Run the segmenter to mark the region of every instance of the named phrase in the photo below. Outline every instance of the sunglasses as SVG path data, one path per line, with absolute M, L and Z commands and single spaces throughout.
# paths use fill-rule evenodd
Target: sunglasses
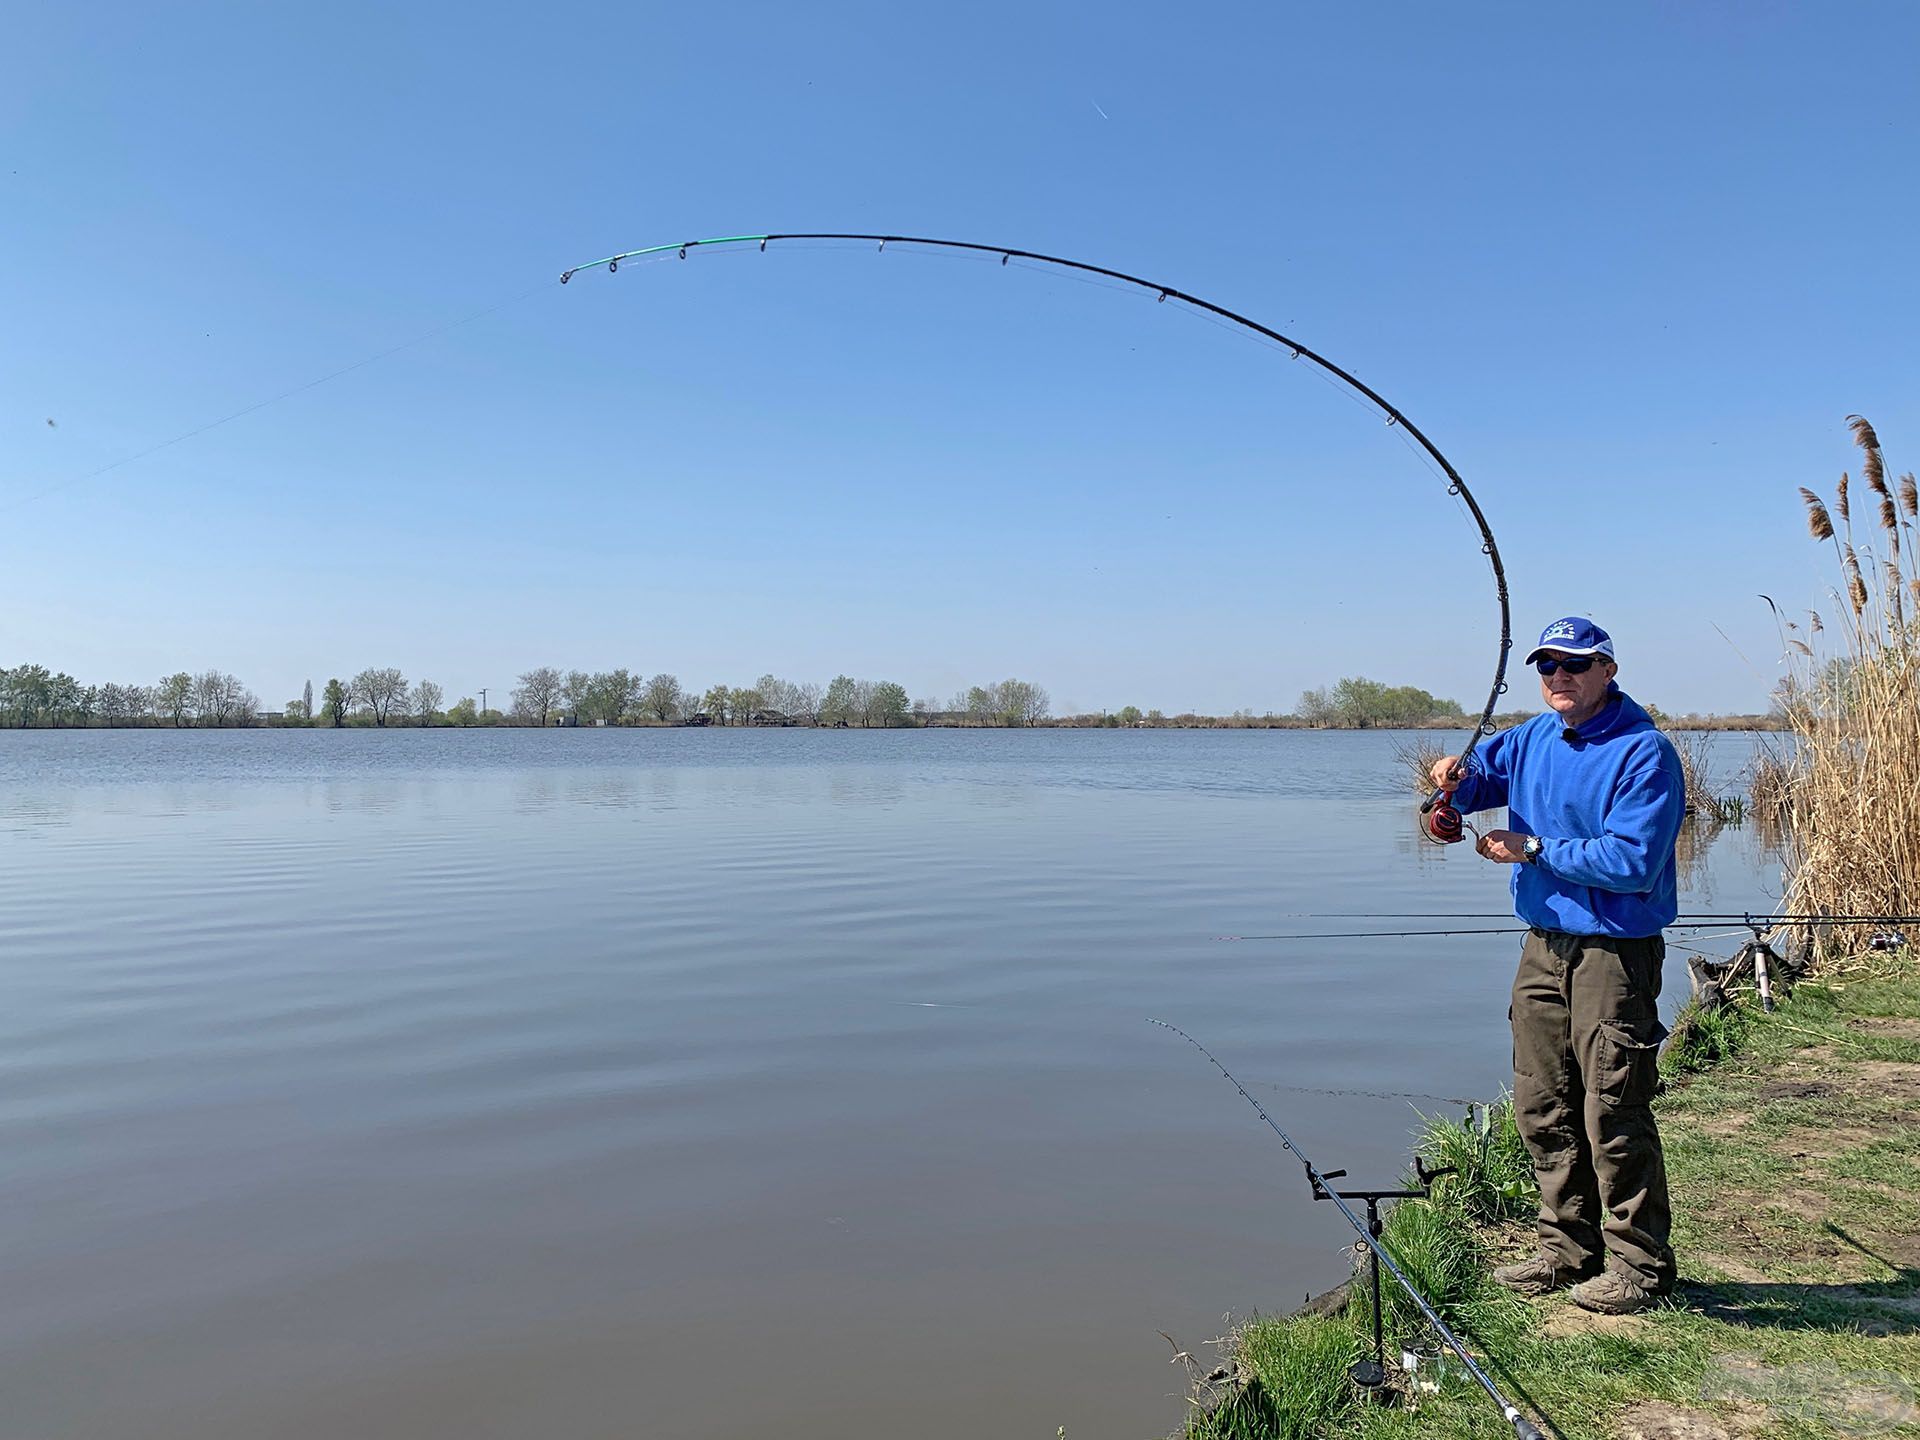
M 1595 655 L 1557 659 L 1550 657 L 1543 658 L 1536 662 L 1536 668 L 1541 677 L 1548 677 L 1561 670 L 1570 675 L 1580 675 L 1586 673 L 1592 666 L 1605 657 Z

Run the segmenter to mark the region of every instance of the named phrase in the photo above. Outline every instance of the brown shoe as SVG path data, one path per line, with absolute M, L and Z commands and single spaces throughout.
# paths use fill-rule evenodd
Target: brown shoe
M 1570 1297 L 1582 1308 L 1599 1314 L 1618 1315 L 1633 1314 L 1651 1307 L 1662 1297 L 1660 1292 L 1644 1286 L 1631 1276 L 1619 1270 L 1609 1269 L 1599 1275 L 1574 1286 Z
M 1588 1272 L 1563 1266 L 1542 1252 L 1525 1260 L 1496 1268 L 1491 1274 L 1495 1282 L 1520 1294 L 1532 1296 L 1545 1295 L 1557 1289 L 1575 1284 Z

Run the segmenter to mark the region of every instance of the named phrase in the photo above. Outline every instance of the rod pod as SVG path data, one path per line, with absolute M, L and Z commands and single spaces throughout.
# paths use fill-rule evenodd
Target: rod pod
M 1367 1245 L 1371 1253 L 1403 1289 L 1442 1340 L 1461 1361 L 1469 1373 L 1499 1409 L 1519 1440 L 1547 1440 L 1540 1428 L 1513 1405 L 1432 1306 L 1408 1278 L 1388 1249 L 1378 1240 L 1340 1194 L 1326 1184 L 1327 1176 L 1321 1172 L 1262 1106 L 1209 1050 L 1180 1028 L 1162 1020 L 1151 1018 L 1147 1022 L 1170 1030 L 1198 1050 L 1248 1102 L 1291 1154 L 1301 1161 L 1317 1198 L 1330 1199 Z
M 1429 1198 L 1433 1182 L 1442 1176 L 1457 1173 L 1457 1167 L 1450 1166 L 1429 1170 L 1420 1157 L 1415 1156 L 1415 1166 L 1421 1189 L 1361 1190 L 1332 1191 L 1324 1187 L 1324 1181 L 1346 1176 L 1346 1170 L 1332 1170 L 1316 1176 L 1309 1170 L 1314 1200 L 1355 1199 L 1365 1201 L 1367 1211 L 1369 1286 L 1372 1309 L 1373 1359 L 1354 1362 L 1348 1372 L 1353 1381 L 1371 1396 L 1377 1396 L 1385 1384 L 1384 1312 L 1381 1289 L 1380 1238 L 1384 1226 L 1378 1208 L 1384 1199 Z

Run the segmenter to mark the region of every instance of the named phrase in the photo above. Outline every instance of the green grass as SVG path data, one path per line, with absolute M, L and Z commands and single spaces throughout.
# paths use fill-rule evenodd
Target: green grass
M 1660 1056 L 1661 1074 L 1668 1079 L 1699 1073 L 1735 1053 L 1742 1047 L 1748 1029 L 1747 1010 L 1731 1007 L 1717 1011 L 1705 1011 L 1690 1000 L 1676 1016 L 1669 1042 Z
M 1484 1124 L 1427 1120 L 1416 1140 L 1428 1163 L 1459 1168 L 1436 1184 L 1432 1200 L 1408 1202 L 1389 1213 L 1384 1242 L 1513 1398 L 1569 1440 L 1612 1440 L 1627 1406 L 1668 1405 L 1715 1420 L 1736 1435 L 1801 1440 L 1843 1434 L 1920 1435 L 1920 983 L 1896 971 L 1840 984 L 1802 983 L 1771 1017 L 1749 1009 L 1701 1020 L 1662 1065 L 1669 1089 L 1658 1101 L 1674 1203 L 1682 1286 L 1670 1303 L 1644 1315 L 1596 1322 L 1560 1296 L 1522 1301 L 1490 1284 L 1490 1266 L 1530 1248 L 1537 1194 L 1508 1106 L 1495 1106 Z M 1337 1316 L 1253 1320 L 1238 1332 L 1236 1356 L 1243 1379 L 1216 1409 L 1196 1408 L 1183 1434 L 1194 1440 L 1301 1440 L 1310 1436 L 1506 1438 L 1512 1432 L 1458 1364 L 1442 1370 L 1440 1392 L 1388 1407 L 1360 1402 L 1345 1369 L 1367 1350 L 1372 1311 L 1360 1284 Z M 1436 1345 L 1413 1305 L 1396 1292 L 1389 1294 L 1386 1323 L 1391 1354 L 1404 1343 L 1431 1355 Z

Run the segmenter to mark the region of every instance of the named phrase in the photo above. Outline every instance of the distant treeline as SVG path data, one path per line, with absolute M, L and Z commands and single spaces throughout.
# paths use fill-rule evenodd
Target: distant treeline
M 1365 729 L 1372 728 L 1414 728 L 1463 724 L 1467 718 L 1461 704 L 1412 686 L 1391 686 L 1361 677 L 1347 677 L 1330 687 L 1304 692 L 1294 712 L 1299 721 L 1317 728 Z
M 645 675 L 625 668 L 593 673 L 539 666 L 519 676 L 506 708 L 483 708 L 467 695 L 446 706 L 444 688 L 430 680 L 409 681 L 398 667 L 369 668 L 348 679 L 330 678 L 316 695 L 312 682 L 280 709 L 268 709 L 236 676 L 216 670 L 168 675 L 156 683 L 85 685 L 65 673 L 26 663 L 0 672 L 0 726 L 19 728 L 316 726 L 321 727 L 633 725 L 779 726 L 905 728 L 928 724 L 1018 726 L 1043 723 L 1050 707 L 1046 690 L 1018 678 L 969 689 L 944 708 L 934 699 L 911 700 L 902 684 L 839 675 L 824 685 L 764 675 L 749 685 L 716 684 L 701 692 L 687 688 L 672 674 Z
M 824 685 L 764 675 L 749 685 L 688 689 L 672 674 L 643 675 L 625 668 L 593 673 L 541 666 L 520 675 L 505 708 L 483 708 L 467 695 L 446 706 L 442 686 L 426 679 L 409 682 L 398 667 L 374 668 L 326 681 L 317 698 L 312 683 L 280 709 L 268 709 L 233 675 L 217 670 L 167 675 L 153 685 L 83 685 L 68 674 L 29 664 L 0 670 L 0 726 L 18 728 L 528 726 L 585 725 L 810 726 L 863 728 L 968 727 L 1287 729 L 1461 728 L 1471 722 L 1460 704 L 1410 686 L 1393 687 L 1357 676 L 1305 693 L 1292 713 L 1236 711 L 1224 716 L 1124 708 L 1052 717 L 1048 692 L 1034 682 L 1012 679 L 960 691 L 943 705 L 932 697 L 912 701 L 900 683 L 838 676 Z M 1780 714 L 1733 716 L 1666 716 L 1649 704 L 1658 724 L 1671 729 L 1779 729 Z M 1494 716 L 1496 727 L 1518 723 L 1536 712 L 1520 709 Z

